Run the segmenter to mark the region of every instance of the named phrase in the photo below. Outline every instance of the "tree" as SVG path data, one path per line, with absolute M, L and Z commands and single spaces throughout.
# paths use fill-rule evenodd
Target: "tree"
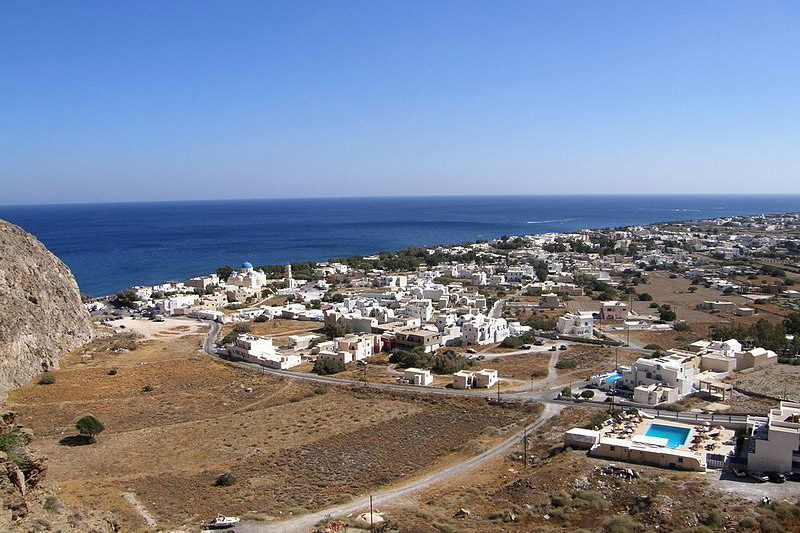
M 250 333 L 251 331 L 249 324 L 245 323 L 239 323 L 234 326 L 233 330 L 224 336 L 222 340 L 222 344 L 228 344 L 234 342 L 240 334 Z
M 227 265 L 226 265 L 219 267 L 216 271 L 216 273 L 220 279 L 221 280 L 226 280 L 232 274 L 233 270 L 233 268 Z
M 128 289 L 121 291 L 116 294 L 112 304 L 117 307 L 133 307 L 134 303 L 138 298 L 133 290 Z
M 343 363 L 332 359 L 322 359 L 318 358 L 315 362 L 312 371 L 319 375 L 328 375 L 338 373 L 344 371 L 346 367 Z
M 585 390 L 581 392 L 580 397 L 585 399 L 589 399 L 593 398 L 595 394 L 594 391 L 590 390 Z
M 648 293 L 640 293 L 638 297 L 639 301 L 652 301 L 653 299 L 652 295 L 651 295 Z
M 75 424 L 76 428 L 82 436 L 89 437 L 92 443 L 95 441 L 95 437 L 105 429 L 104 425 L 97 418 L 90 414 L 88 414 L 81 417 Z
M 783 325 L 787 333 L 793 335 L 800 334 L 800 312 L 792 312 L 787 315 L 783 322 Z
M 338 321 L 331 324 L 326 325 L 323 329 L 324 333 L 332 340 L 338 337 L 341 337 L 353 332 L 350 322 Z

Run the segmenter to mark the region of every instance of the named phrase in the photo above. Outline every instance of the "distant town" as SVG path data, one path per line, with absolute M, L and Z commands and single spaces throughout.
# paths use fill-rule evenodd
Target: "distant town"
M 304 375 L 343 375 L 355 382 L 372 380 L 390 386 L 485 392 L 487 396 L 540 400 L 552 392 L 557 400 L 606 403 L 629 411 L 602 419 L 594 428 L 576 428 L 565 433 L 565 443 L 599 457 L 698 471 L 728 462 L 740 475 L 781 477 L 799 470 L 800 405 L 797 390 L 755 391 L 766 416 L 733 416 L 747 377 L 780 363 L 798 365 L 800 292 L 794 289 L 800 252 L 800 214 L 724 218 L 570 233 L 509 236 L 478 242 L 402 250 L 328 261 L 258 267 L 245 261 L 237 268 L 225 266 L 210 274 L 175 283 L 136 287 L 85 304 L 93 314 L 118 332 L 144 319 L 159 322 L 185 317 L 217 323 L 207 347 L 209 354 L 274 371 L 295 371 Z M 584 370 L 565 386 L 549 378 L 548 369 L 526 376 L 504 370 L 515 356 L 543 353 L 555 368 Z M 310 323 L 302 332 L 277 336 L 270 333 L 269 322 L 281 319 Z M 379 354 L 386 354 L 391 371 L 374 377 L 366 370 Z M 614 352 L 614 359 L 587 356 L 586 348 Z M 651 424 L 668 409 L 673 420 Z

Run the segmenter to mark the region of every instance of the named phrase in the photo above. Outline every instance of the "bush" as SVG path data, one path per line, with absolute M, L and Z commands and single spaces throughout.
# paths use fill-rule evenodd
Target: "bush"
M 657 309 L 659 306 L 660 305 L 654 302 L 650 304 L 649 303 L 649 308 L 652 308 Z
M 572 505 L 577 508 L 603 510 L 607 509 L 609 505 L 600 492 L 589 490 L 578 490 L 573 496 Z
M 46 499 L 43 505 L 44 509 L 49 512 L 56 513 L 61 511 L 63 507 L 59 500 L 56 496 L 50 495 Z
M 232 472 L 225 472 L 217 477 L 214 482 L 214 486 L 219 486 L 223 487 L 230 486 L 234 485 L 236 482 L 236 478 Z
M 523 340 L 520 338 L 511 336 L 506 338 L 501 342 L 500 346 L 504 348 L 518 348 L 524 344 Z
M 555 367 L 558 369 L 573 369 L 577 367 L 577 362 L 573 360 L 561 360 L 556 363 Z
M 93 443 L 97 434 L 102 432 L 105 428 L 103 424 L 97 418 L 90 414 L 88 414 L 83 416 L 77 421 L 75 425 L 81 436 L 89 437 Z
M 269 321 L 269 316 L 268 316 L 265 314 L 261 314 L 254 319 L 254 322 L 261 323 Z
M 117 375 L 118 371 L 118 369 L 117 367 L 113 367 L 109 369 L 107 373 L 112 376 Z
M 39 385 L 48 385 L 53 384 L 57 381 L 56 380 L 55 376 L 51 373 L 50 372 L 46 372 L 40 377 L 39 381 Z
M 648 293 L 643 293 L 638 296 L 639 301 L 652 301 L 653 299 L 653 297 Z
M 713 509 L 705 515 L 701 521 L 703 524 L 714 529 L 718 529 L 722 527 L 725 523 L 725 518 L 721 511 L 717 509 Z
M 332 340 L 338 337 L 342 337 L 347 334 L 352 333 L 352 325 L 348 322 L 337 322 L 335 323 L 326 325 L 323 329 L 328 338 Z
M 594 391 L 590 390 L 585 390 L 580 393 L 580 397 L 585 399 L 589 399 L 593 398 L 595 394 Z
M 688 323 L 683 321 L 679 321 L 681 322 L 675 322 L 673 326 L 674 330 L 680 332 L 687 332 L 691 331 L 691 329 Z
M 607 533 L 634 533 L 642 531 L 642 524 L 636 521 L 628 515 L 617 515 L 607 520 L 604 524 L 604 531 Z
M 313 372 L 319 375 L 329 375 L 338 373 L 344 371 L 346 367 L 344 364 L 338 361 L 330 359 L 318 359 L 315 362 L 312 371 Z
M 0 434 L 0 451 L 6 454 L 9 461 L 18 466 L 24 465 L 28 460 L 28 456 L 25 437 L 18 427 L 10 427 Z
M 644 349 L 648 350 L 659 351 L 663 351 L 663 349 L 660 345 L 653 343 L 652 343 L 645 346 L 644 345 Z

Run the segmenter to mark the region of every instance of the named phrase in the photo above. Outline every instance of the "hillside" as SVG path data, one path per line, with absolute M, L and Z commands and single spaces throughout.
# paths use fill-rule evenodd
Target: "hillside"
M 0 397 L 4 396 L 10 389 L 23 384 L 43 370 L 57 368 L 59 359 L 72 349 L 90 340 L 93 335 L 92 321 L 81 302 L 77 284 L 69 269 L 35 238 L 13 224 L 0 220 L 0 320 Z

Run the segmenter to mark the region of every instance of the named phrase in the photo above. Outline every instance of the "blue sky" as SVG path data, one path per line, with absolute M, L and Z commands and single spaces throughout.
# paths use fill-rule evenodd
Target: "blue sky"
M 675 1 L 667 2 L 402 1 L 171 2 L 7 1 L 0 3 L 0 166 L 0 204 L 214 198 L 455 194 L 800 192 L 800 2 Z

